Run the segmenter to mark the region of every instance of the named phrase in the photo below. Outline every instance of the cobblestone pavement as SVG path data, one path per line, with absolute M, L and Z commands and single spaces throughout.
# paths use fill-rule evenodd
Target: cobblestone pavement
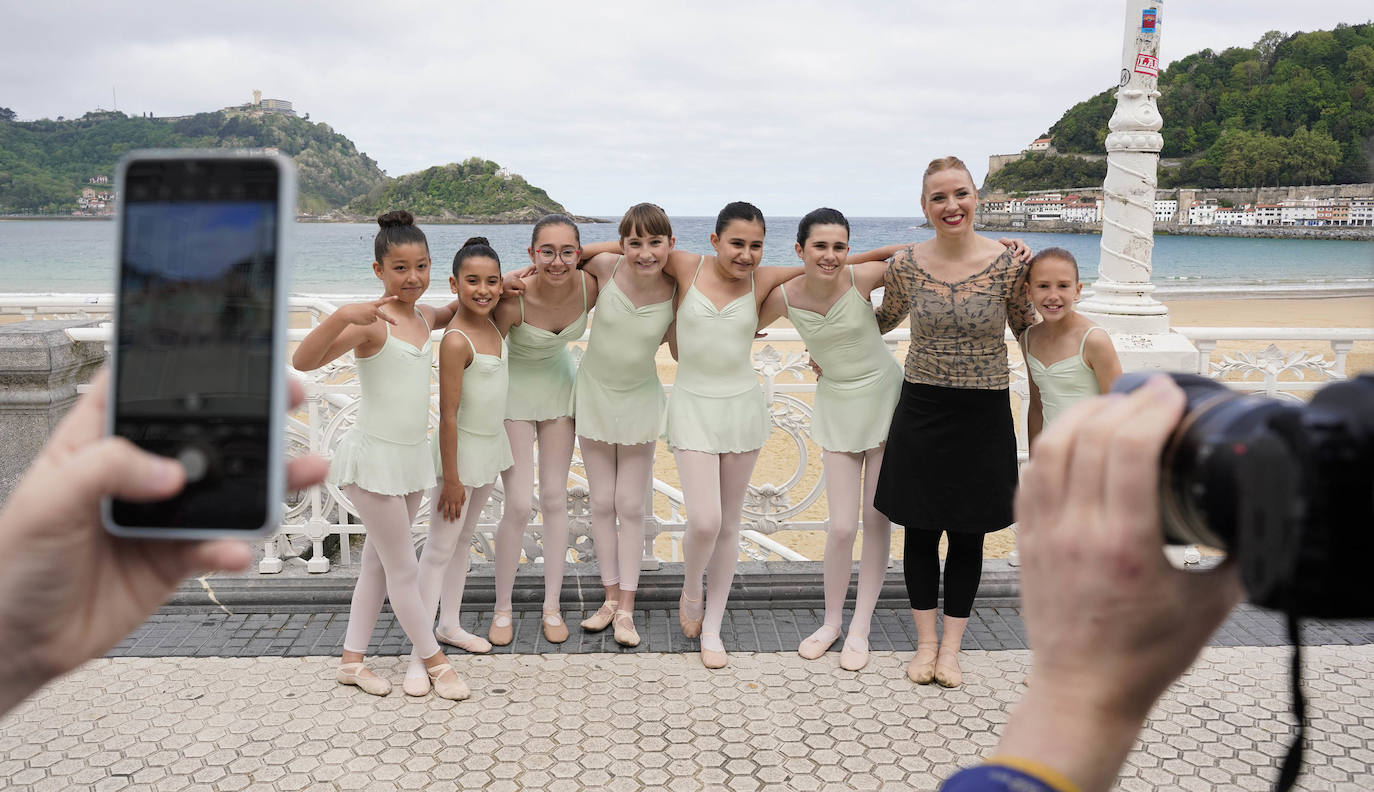
M 25 790 L 324 790 L 479 789 L 616 790 L 932 790 L 942 777 L 988 753 L 1020 692 L 1030 653 L 1023 650 L 970 650 L 964 654 L 965 686 L 956 690 L 913 686 L 903 676 L 907 652 L 875 652 L 869 668 L 858 674 L 839 672 L 834 654 L 810 663 L 790 651 L 733 654 L 725 672 L 706 671 L 694 653 L 455 655 L 455 663 L 474 689 L 473 699 L 456 704 L 433 698 L 374 697 L 333 682 L 334 657 L 109 658 L 96 661 L 43 691 L 0 723 L 0 786 Z M 1214 647 L 1161 702 L 1123 772 L 1120 790 L 1268 790 L 1291 733 L 1286 675 L 1290 649 L 1278 647 Z M 1374 699 L 1369 682 L 1374 646 L 1314 646 L 1305 652 L 1310 719 L 1308 766 L 1298 786 L 1306 791 L 1374 789 Z M 374 657 L 373 667 L 399 684 L 403 659 Z

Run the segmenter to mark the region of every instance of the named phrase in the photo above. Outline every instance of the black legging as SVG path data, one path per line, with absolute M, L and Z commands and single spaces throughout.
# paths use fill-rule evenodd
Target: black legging
M 904 555 L 904 575 L 911 606 L 915 610 L 929 610 L 937 607 L 941 571 L 938 556 L 938 545 L 941 534 L 946 533 L 949 540 L 948 551 L 945 564 L 944 615 L 957 618 L 969 618 L 979 585 L 982 571 L 984 534 L 973 532 L 948 532 L 907 528 L 905 532 Z

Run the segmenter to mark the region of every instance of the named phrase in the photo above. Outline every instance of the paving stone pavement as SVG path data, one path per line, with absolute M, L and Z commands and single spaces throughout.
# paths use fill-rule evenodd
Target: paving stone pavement
M 1024 650 L 970 650 L 964 654 L 965 686 L 955 690 L 909 684 L 904 675 L 905 652 L 875 652 L 869 667 L 856 675 L 838 671 L 835 654 L 809 663 L 792 652 L 734 653 L 726 671 L 706 671 L 694 653 L 459 655 L 454 662 L 475 690 L 473 698 L 460 704 L 400 693 L 379 699 L 333 682 L 334 657 L 110 658 L 95 661 L 45 689 L 0 722 L 0 787 L 23 790 L 286 790 L 545 789 L 554 792 L 581 790 L 891 790 L 934 789 L 943 777 L 989 753 L 1021 690 L 1030 654 Z M 1161 701 L 1123 771 L 1119 790 L 1268 790 L 1291 733 L 1286 674 L 1289 650 L 1281 647 L 1214 647 Z M 1308 763 L 1298 789 L 1350 791 L 1374 789 L 1374 698 L 1368 681 L 1374 646 L 1315 646 L 1306 650 L 1310 721 Z M 376 671 L 400 683 L 404 658 L 382 656 L 371 661 Z

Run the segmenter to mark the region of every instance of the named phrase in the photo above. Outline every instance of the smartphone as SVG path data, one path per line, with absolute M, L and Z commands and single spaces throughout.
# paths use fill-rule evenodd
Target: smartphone
M 105 527 L 122 536 L 188 539 L 264 536 L 278 529 L 284 485 L 283 437 L 286 405 L 285 357 L 287 240 L 295 218 L 295 180 L 292 162 L 277 154 L 224 151 L 135 151 L 120 163 L 116 181 L 119 200 L 116 290 L 108 429 L 148 451 L 178 460 L 186 472 L 186 487 L 177 495 L 161 502 L 136 502 L 107 498 L 102 506 Z

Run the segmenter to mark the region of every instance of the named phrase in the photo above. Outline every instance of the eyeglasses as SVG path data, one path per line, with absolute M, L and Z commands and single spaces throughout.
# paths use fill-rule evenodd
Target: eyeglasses
M 541 247 L 535 251 L 536 256 L 540 262 L 545 264 L 552 263 L 556 258 L 560 259 L 567 264 L 575 264 L 580 259 L 580 250 L 576 248 L 566 248 L 560 251 L 555 251 L 554 249 L 546 247 Z

